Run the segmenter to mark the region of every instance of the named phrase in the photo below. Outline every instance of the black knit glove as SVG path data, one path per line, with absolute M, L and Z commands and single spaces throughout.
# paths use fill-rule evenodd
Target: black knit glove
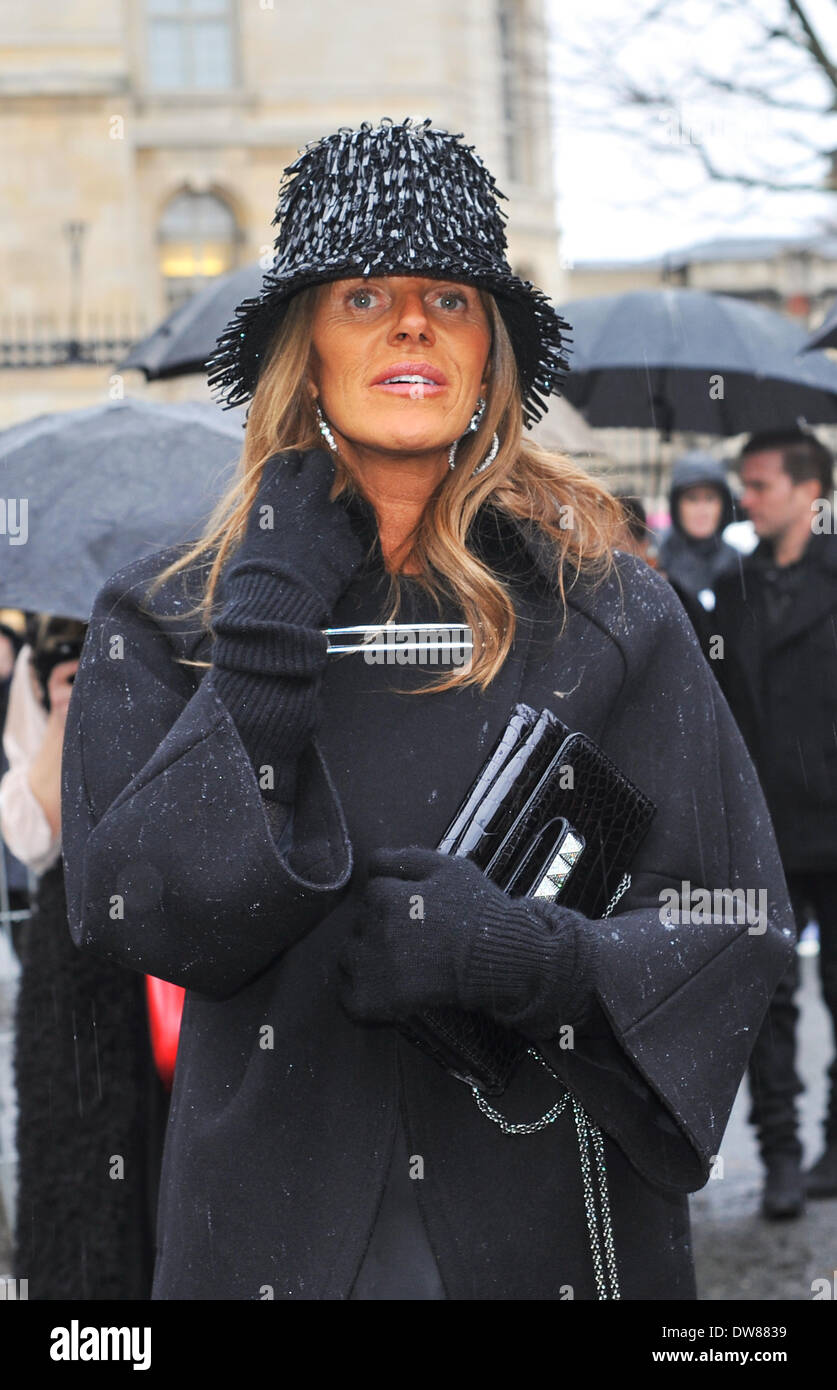
M 555 1037 L 564 1024 L 576 1026 L 585 1020 L 592 998 L 594 937 L 583 930 L 585 918 L 567 909 L 530 899 L 508 897 L 470 861 L 433 850 L 413 846 L 372 852 L 368 865 L 369 879 L 358 903 L 353 932 L 339 958 L 341 1001 L 352 1018 L 365 1021 L 393 1022 L 434 1006 L 457 1005 L 466 1011 L 480 1011 L 534 1039 Z
M 363 559 L 364 549 L 359 530 L 341 501 L 328 500 L 335 475 L 333 461 L 323 449 L 278 453 L 265 463 L 261 485 L 249 514 L 245 534 L 222 577 L 222 609 L 214 624 L 213 666 L 208 677 L 232 714 L 267 798 L 288 803 L 294 800 L 298 757 L 316 728 L 320 681 L 327 662 L 327 640 L 321 630 Z

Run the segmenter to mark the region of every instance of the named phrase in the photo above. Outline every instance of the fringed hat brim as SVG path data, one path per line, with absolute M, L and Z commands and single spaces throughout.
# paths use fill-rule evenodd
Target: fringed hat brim
M 279 226 L 272 265 L 264 277 L 260 295 L 239 305 L 207 365 L 210 383 L 231 408 L 251 398 L 289 299 L 307 287 L 329 281 L 395 275 L 422 275 L 475 285 L 493 294 L 508 330 L 518 367 L 523 418 L 529 428 L 546 410 L 545 398 L 559 391 L 567 371 L 565 323 L 543 292 L 513 274 L 506 255 L 505 213 L 499 203 L 506 198 L 474 149 L 457 134 L 432 127 L 429 117 L 417 124 L 407 117 L 400 125 L 385 117 L 375 129 L 366 121 L 357 130 L 346 127 L 308 144 L 285 170 L 273 223 Z
M 547 296 L 526 280 L 489 269 L 477 274 L 463 274 L 456 264 L 435 258 L 432 265 L 412 264 L 377 272 L 388 275 L 427 275 L 437 279 L 449 276 L 460 283 L 472 284 L 494 295 L 514 350 L 520 384 L 522 410 L 525 427 L 530 429 L 548 409 L 547 397 L 560 393 L 569 368 L 571 325 L 561 317 Z M 291 299 L 303 289 L 336 280 L 362 277 L 364 268 L 355 260 L 337 265 L 301 267 L 291 278 L 284 280 L 267 271 L 260 295 L 243 300 L 235 309 L 234 316 L 218 340 L 216 349 L 206 364 L 209 385 L 216 400 L 226 410 L 251 400 L 265 359 Z

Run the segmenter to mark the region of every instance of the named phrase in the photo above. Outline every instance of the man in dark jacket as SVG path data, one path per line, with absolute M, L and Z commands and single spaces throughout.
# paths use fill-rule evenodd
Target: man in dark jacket
M 739 459 L 743 502 L 761 542 L 743 562 L 742 571 L 717 582 L 715 611 L 706 617 L 716 645 L 707 652 L 756 764 L 773 821 L 799 930 L 811 908 L 819 923 L 821 984 L 826 1005 L 837 1029 L 837 539 L 833 534 L 829 501 L 832 487 L 832 455 L 812 434 L 795 429 L 753 435 Z M 749 1064 L 752 1111 L 767 1172 L 763 1210 L 770 1217 L 799 1215 L 805 1188 L 811 1196 L 837 1195 L 837 1061 L 832 1062 L 823 1154 L 803 1181 L 794 1097 L 803 1089 L 794 1066 L 798 961 L 795 956 L 768 1011 Z
M 658 566 L 679 591 L 695 597 L 705 590 L 714 590 L 717 579 L 738 569 L 738 552 L 723 539 L 723 531 L 735 518 L 734 502 L 721 462 L 705 452 L 695 451 L 680 457 L 673 465 L 669 499 L 671 526 L 660 547 Z

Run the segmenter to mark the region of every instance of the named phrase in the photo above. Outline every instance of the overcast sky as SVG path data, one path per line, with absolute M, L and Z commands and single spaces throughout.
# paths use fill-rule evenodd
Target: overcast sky
M 671 23 L 636 32 L 636 14 L 649 8 L 648 0 L 589 0 L 582 5 L 547 0 L 554 37 L 551 49 L 556 130 L 556 162 L 563 255 L 568 261 L 642 259 L 716 236 L 789 235 L 814 231 L 827 215 L 837 226 L 837 195 L 791 194 L 738 188 L 713 182 L 687 150 L 688 142 L 703 141 L 716 162 L 742 164 L 753 171 L 788 158 L 800 162 L 799 174 L 815 170 L 797 134 L 824 138 L 824 118 L 767 111 L 746 101 L 701 99 L 690 77 L 696 63 L 722 76 L 761 78 L 770 59 L 757 37 L 749 6 L 757 3 L 760 14 L 785 17 L 784 0 L 743 0 L 721 21 L 715 0 L 673 0 Z M 640 84 L 657 88 L 663 83 L 680 94 L 678 107 L 651 119 L 663 133 L 666 154 L 651 156 L 647 140 L 594 130 L 594 124 L 610 120 L 599 82 L 578 83 L 579 61 L 571 57 L 567 45 L 594 45 L 606 61 L 623 63 Z M 770 86 L 813 104 L 822 96 L 826 85 L 813 76 L 803 85 L 774 60 Z M 832 55 L 837 55 L 837 0 L 811 0 L 810 11 Z M 827 138 L 837 148 L 837 123 Z

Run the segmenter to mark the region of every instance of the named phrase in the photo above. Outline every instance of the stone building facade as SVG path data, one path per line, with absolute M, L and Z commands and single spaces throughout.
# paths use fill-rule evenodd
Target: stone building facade
M 380 0 L 344 7 L 318 0 L 124 0 L 105 6 L 97 0 L 0 0 L 0 178 L 3 287 L 0 308 L 0 426 L 43 411 L 91 404 L 113 389 L 112 370 L 129 345 L 213 276 L 263 257 L 276 235 L 271 225 L 281 171 L 305 142 L 342 125 L 412 115 L 461 132 L 477 148 L 508 198 L 512 266 L 559 299 L 564 289 L 559 257 L 543 0 L 423 0 L 421 5 Z M 200 396 L 202 381 L 191 378 L 158 386 L 155 394 Z M 144 380 L 132 374 L 124 389 L 143 392 Z

